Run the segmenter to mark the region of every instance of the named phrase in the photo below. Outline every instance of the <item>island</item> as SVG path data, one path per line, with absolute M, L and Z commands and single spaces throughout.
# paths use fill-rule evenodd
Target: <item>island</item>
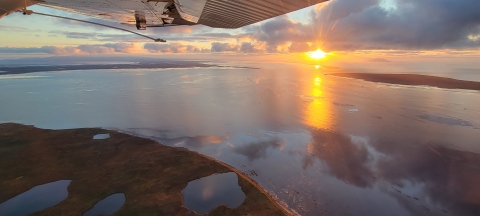
M 187 185 L 191 181 L 215 174 L 234 172 L 238 175 L 238 183 L 246 197 L 243 203 L 238 207 L 234 209 L 221 205 L 212 210 L 208 215 L 288 215 L 289 213 L 273 200 L 263 189 L 241 172 L 223 163 L 183 148 L 169 147 L 148 139 L 137 137 L 114 131 L 97 128 L 90 128 L 59 130 L 40 129 L 35 127 L 12 123 L 0 124 L 0 192 L 0 204 L 38 185 L 61 180 L 71 180 L 68 190 L 68 198 L 54 206 L 35 213 L 33 215 L 81 215 L 93 207 L 97 202 L 110 195 L 120 193 L 125 194 L 126 202 L 114 215 L 199 215 L 183 206 L 183 198 L 181 192 Z M 99 134 L 109 134 L 99 139 L 92 138 Z
M 168 60 L 159 60 L 157 61 L 148 61 L 132 63 L 116 64 L 101 64 L 97 63 L 93 64 L 59 64 L 47 65 L 5 66 L 0 66 L 0 75 L 14 75 L 31 73 L 42 72 L 68 71 L 85 70 L 109 70 L 132 69 L 168 69 L 191 68 L 227 68 L 250 69 L 260 69 L 253 67 L 231 66 L 225 65 L 219 65 L 211 63 L 199 61 Z
M 429 86 L 448 89 L 478 90 L 480 90 L 480 82 L 460 80 L 449 78 L 434 76 L 414 74 L 383 74 L 361 73 L 333 73 L 328 75 L 340 77 L 359 79 L 367 81 L 385 83 L 391 84 L 406 85 Z

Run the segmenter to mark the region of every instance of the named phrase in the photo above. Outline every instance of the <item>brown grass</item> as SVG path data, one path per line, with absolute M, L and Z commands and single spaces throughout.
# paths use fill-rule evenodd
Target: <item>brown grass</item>
M 180 191 L 185 188 L 188 182 L 217 173 L 236 172 L 239 176 L 239 184 L 247 196 L 243 204 L 235 209 L 230 209 L 224 206 L 217 207 L 209 215 L 284 215 L 289 214 L 277 204 L 261 189 L 244 175 L 229 166 L 183 148 L 174 148 L 161 145 L 153 141 L 116 132 L 97 128 L 87 129 L 55 130 L 40 129 L 30 126 L 9 123 L 0 125 L 0 192 L 0 203 L 28 190 L 35 186 L 59 180 L 73 180 L 68 188 L 69 193 L 68 198 L 55 206 L 34 214 L 37 215 L 81 215 L 92 207 L 95 203 L 112 194 L 119 193 L 124 193 L 126 197 L 126 204 L 114 215 L 197 215 L 188 213 L 187 209 L 182 206 L 183 199 Z M 111 138 L 104 140 L 93 140 L 93 135 L 109 132 Z

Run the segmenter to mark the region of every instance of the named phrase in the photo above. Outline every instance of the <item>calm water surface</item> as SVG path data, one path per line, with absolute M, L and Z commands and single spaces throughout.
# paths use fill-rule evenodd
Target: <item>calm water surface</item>
M 228 172 L 230 173 L 216 174 L 189 182 L 185 189 L 181 191 L 184 201 L 183 205 L 191 211 L 194 211 L 199 214 L 207 214 L 220 205 L 224 205 L 232 209 L 240 206 L 244 201 L 246 197 L 245 193 L 242 190 L 238 183 L 238 175 L 233 172 Z
M 111 215 L 117 211 L 125 204 L 126 198 L 124 194 L 122 193 L 118 193 L 109 196 L 103 199 L 96 203 L 93 207 L 83 214 L 83 216 L 96 216 Z
M 61 180 L 37 186 L 36 186 L 25 192 L 4 202 L 0 204 L 0 215 L 11 216 L 25 216 L 45 209 L 53 206 L 59 203 L 64 200 L 68 197 L 68 192 L 67 188 L 72 180 Z
M 379 84 L 328 76 L 329 71 L 309 66 L 278 64 L 274 65 L 251 65 L 262 69 L 188 69 L 166 70 L 108 70 L 42 73 L 35 73 L 21 79 L 4 77 L 0 81 L 0 122 L 15 122 L 49 128 L 103 127 L 116 129 L 154 139 L 166 145 L 185 147 L 217 159 L 237 168 L 255 180 L 286 208 L 295 213 L 305 215 L 480 215 L 480 93 L 476 91 L 452 90 Z

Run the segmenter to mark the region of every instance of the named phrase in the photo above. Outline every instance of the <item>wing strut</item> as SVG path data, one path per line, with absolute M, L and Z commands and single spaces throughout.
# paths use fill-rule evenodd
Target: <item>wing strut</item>
M 72 18 L 60 16 L 47 14 L 36 12 L 29 10 L 23 9 L 25 10 L 18 11 L 21 12 L 25 15 L 29 15 L 34 14 L 52 17 L 58 18 L 71 20 L 81 22 L 97 25 L 101 26 L 115 29 L 127 32 L 141 36 L 152 40 L 155 42 L 166 42 L 166 40 L 158 38 L 156 39 L 142 34 L 125 29 L 112 26 L 83 20 Z

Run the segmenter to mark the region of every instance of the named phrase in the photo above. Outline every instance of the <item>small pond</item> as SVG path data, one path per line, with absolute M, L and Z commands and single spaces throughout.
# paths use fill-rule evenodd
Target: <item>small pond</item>
M 36 186 L 27 191 L 4 202 L 0 204 L 0 215 L 17 216 L 21 216 L 28 215 L 35 212 L 40 211 L 53 206 L 59 203 L 64 200 L 68 197 L 68 190 L 67 188 L 72 180 L 61 180 L 37 186 Z
M 184 198 L 184 206 L 191 211 L 194 211 L 200 214 L 204 214 L 208 213 L 220 205 L 225 205 L 230 208 L 236 208 L 242 204 L 246 197 L 245 193 L 242 190 L 238 183 L 238 177 L 236 173 L 230 172 L 231 173 L 216 174 L 189 182 L 186 188 L 181 191 Z
M 110 215 L 114 213 L 120 209 L 125 203 L 126 199 L 125 195 L 122 193 L 118 193 L 109 196 L 98 202 L 89 210 L 82 215 L 85 216 L 93 216 L 106 215 Z
M 101 140 L 110 138 L 110 134 L 98 134 L 94 136 L 93 139 L 96 140 Z

